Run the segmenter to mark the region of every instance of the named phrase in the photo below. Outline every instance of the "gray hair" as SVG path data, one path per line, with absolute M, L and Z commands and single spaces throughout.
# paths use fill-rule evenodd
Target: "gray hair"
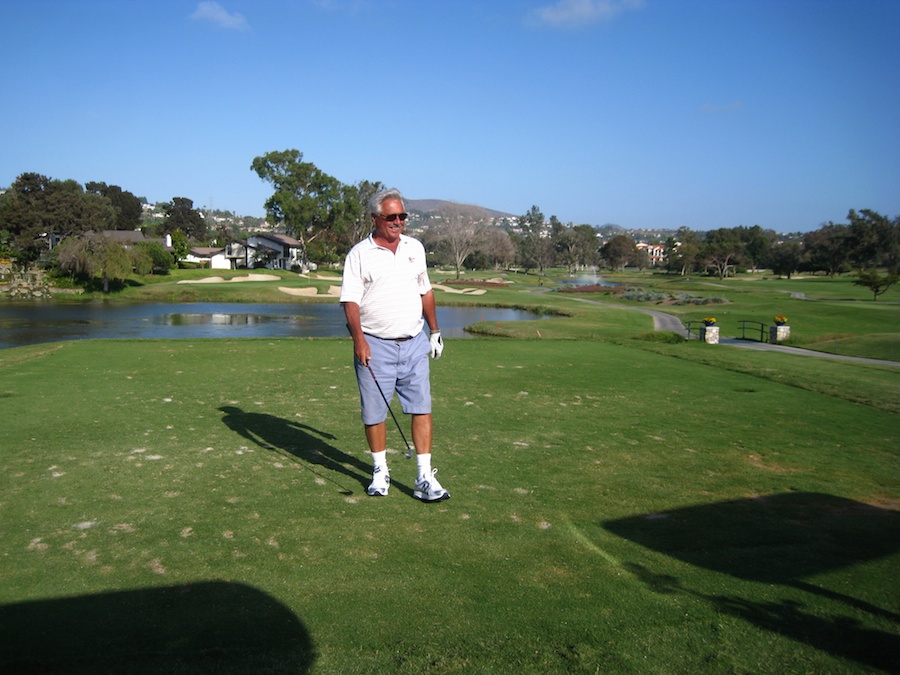
M 382 211 L 382 202 L 388 199 L 399 199 L 403 204 L 405 210 L 405 200 L 399 190 L 395 188 L 390 188 L 381 190 L 374 194 L 369 201 L 369 210 L 371 214 L 381 215 Z

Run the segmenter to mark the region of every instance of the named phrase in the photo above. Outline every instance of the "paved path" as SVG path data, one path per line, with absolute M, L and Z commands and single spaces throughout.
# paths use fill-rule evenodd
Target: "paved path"
M 728 337 L 722 337 L 718 344 L 762 351 L 775 351 L 792 354 L 838 360 L 900 367 L 900 362 L 840 355 L 793 347 Z M 629 307 L 611 303 L 568 296 L 567 299 L 600 306 L 637 311 L 651 315 L 654 321 L 654 330 L 661 331 L 670 331 L 689 337 L 687 329 L 678 317 L 661 311 L 635 307 Z
M 661 311 L 637 307 L 633 307 L 576 297 L 568 295 L 567 299 L 588 304 L 613 308 L 616 309 L 623 309 L 641 312 L 649 315 L 653 317 L 655 331 L 669 331 L 678 333 L 688 338 L 688 333 L 687 329 L 679 318 L 675 316 Z
M 720 344 L 762 351 L 776 351 L 798 355 L 818 357 L 822 358 L 856 362 L 900 367 L 900 362 L 860 357 L 847 356 L 787 346 L 726 337 L 720 339 Z

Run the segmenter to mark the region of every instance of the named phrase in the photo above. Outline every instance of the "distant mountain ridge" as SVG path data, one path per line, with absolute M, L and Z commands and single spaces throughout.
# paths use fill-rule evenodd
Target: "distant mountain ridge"
M 406 205 L 409 210 L 427 214 L 440 211 L 445 208 L 451 207 L 460 203 L 445 200 L 435 199 L 420 199 L 422 200 L 406 199 Z M 475 205 L 465 204 L 465 206 L 473 208 L 483 212 L 485 217 L 494 218 L 501 218 L 516 217 L 516 215 L 482 207 Z

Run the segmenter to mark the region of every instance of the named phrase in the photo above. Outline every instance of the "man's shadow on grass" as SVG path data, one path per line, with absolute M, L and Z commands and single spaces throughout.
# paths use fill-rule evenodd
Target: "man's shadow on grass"
M 366 487 L 370 479 L 371 467 L 357 458 L 342 451 L 324 440 L 333 441 L 336 436 L 301 423 L 280 418 L 270 414 L 247 412 L 235 406 L 223 406 L 217 409 L 225 414 L 222 421 L 230 429 L 257 446 L 280 454 L 305 467 L 321 478 L 339 486 L 343 494 L 352 494 L 351 490 L 324 472 L 317 471 L 315 467 L 341 474 Z
M 895 673 L 900 665 L 900 640 L 895 633 L 900 617 L 895 611 L 803 580 L 809 577 L 895 554 L 900 548 L 900 513 L 826 494 L 795 492 L 688 507 L 659 513 L 645 514 L 603 522 L 602 528 L 648 548 L 699 567 L 749 581 L 794 588 L 847 606 L 853 610 L 823 617 L 821 610 L 788 597 L 773 601 L 760 601 L 698 592 L 688 588 L 672 575 L 658 574 L 641 565 L 627 563 L 623 566 L 655 593 L 681 593 L 709 602 L 719 611 L 739 617 L 763 629 L 783 635 L 823 651 Z M 858 617 L 866 615 L 870 618 L 863 623 Z M 891 632 L 880 629 L 888 625 Z
M 146 588 L 26 601 L 0 606 L 0 628 L 5 646 L 0 651 L 0 673 L 272 673 L 276 672 L 309 673 L 316 659 L 316 649 L 308 629 L 286 604 L 258 589 L 241 583 L 221 581 L 204 581 L 175 586 Z

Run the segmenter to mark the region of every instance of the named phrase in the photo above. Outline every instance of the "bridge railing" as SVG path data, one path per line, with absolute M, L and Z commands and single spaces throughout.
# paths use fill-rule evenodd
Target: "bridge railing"
M 740 339 L 751 340 L 762 342 L 769 342 L 769 325 L 755 321 L 739 320 Z

